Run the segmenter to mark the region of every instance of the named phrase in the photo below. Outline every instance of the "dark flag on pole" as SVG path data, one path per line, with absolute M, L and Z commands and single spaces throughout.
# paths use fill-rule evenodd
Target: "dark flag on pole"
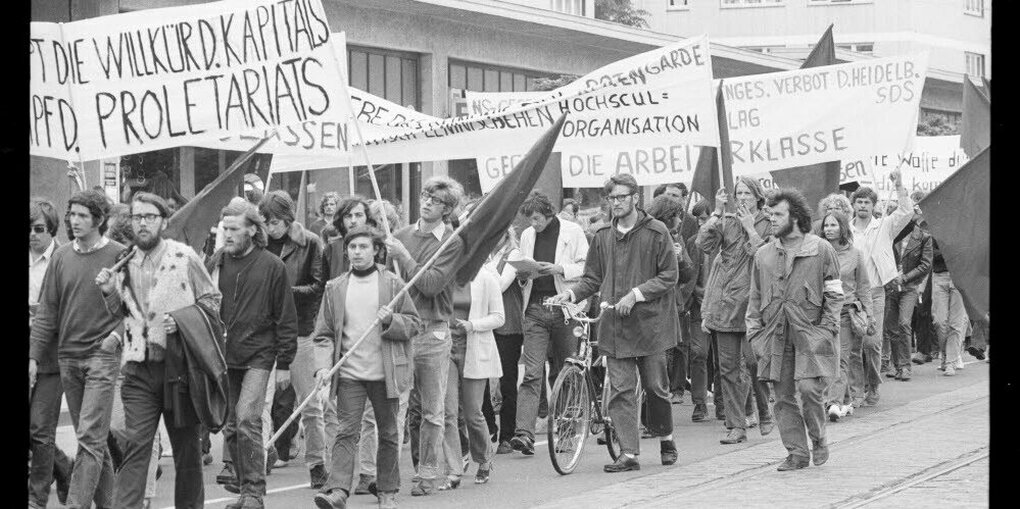
M 990 240 L 990 146 L 978 154 L 953 174 L 919 203 L 923 215 L 946 263 L 954 284 L 961 292 L 970 318 L 983 320 L 989 309 Z
M 990 98 L 974 84 L 969 77 L 965 77 L 963 85 L 963 109 L 960 127 L 961 137 L 960 141 L 962 149 L 969 157 L 973 157 L 982 150 L 990 145 Z
M 531 192 L 544 168 L 567 116 L 563 115 L 537 142 L 514 168 L 479 204 L 466 219 L 467 223 L 459 233 L 463 242 L 464 250 L 457 265 L 456 280 L 458 284 L 465 284 L 474 278 L 517 214 L 519 208 L 527 196 Z
M 692 181 L 691 191 L 698 193 L 703 198 L 712 200 L 715 194 L 720 187 L 720 178 L 718 169 L 718 153 L 716 147 L 700 147 L 700 153 Z M 724 127 L 720 126 L 720 130 Z
M 170 217 L 164 236 L 191 246 L 197 253 L 201 253 L 204 244 L 210 233 L 210 228 L 218 223 L 221 210 L 227 205 L 232 198 L 239 195 L 238 191 L 245 173 L 246 163 L 270 137 L 265 137 L 247 152 L 238 157 L 228 168 L 191 200 Z
M 770 172 L 777 187 L 790 187 L 797 188 L 805 197 L 810 205 L 815 206 L 824 196 L 839 191 L 841 162 L 837 161 L 790 168 Z M 832 33 L 833 27 L 831 23 L 825 32 L 801 66 L 802 69 L 836 64 L 835 49 Z M 820 210 L 814 212 L 820 215 Z

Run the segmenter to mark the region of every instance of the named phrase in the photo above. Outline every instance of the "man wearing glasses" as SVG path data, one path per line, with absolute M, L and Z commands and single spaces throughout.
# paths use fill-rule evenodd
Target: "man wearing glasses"
M 412 489 L 411 496 L 425 496 L 434 493 L 443 441 L 444 419 L 444 406 L 452 340 L 448 324 L 453 313 L 452 286 L 456 264 L 462 250 L 462 242 L 458 236 L 451 241 L 438 257 L 435 263 L 425 271 L 409 291 L 422 322 L 423 332 L 413 338 L 414 383 L 410 395 L 410 413 L 420 412 L 421 418 L 417 473 L 420 479 Z M 448 224 L 450 216 L 460 203 L 463 190 L 459 183 L 446 177 L 433 177 L 424 183 L 420 201 L 420 217 L 418 221 L 395 232 L 385 241 L 388 251 L 398 263 L 402 279 L 409 281 L 418 271 L 420 266 L 432 257 L 453 233 L 453 228 Z M 412 446 L 417 432 L 411 427 Z
M 189 397 L 165 401 L 165 395 L 177 389 L 171 381 L 180 376 L 173 368 L 176 345 L 172 343 L 169 357 L 167 337 L 177 332 L 177 323 L 169 313 L 198 303 L 211 317 L 218 316 L 221 294 L 196 253 L 187 245 L 161 237 L 170 214 L 169 206 L 160 196 L 144 192 L 134 195 L 131 206 L 131 224 L 138 250 L 127 264 L 127 275 L 115 274 L 105 267 L 96 278 L 110 310 L 116 317 L 124 316 L 125 330 L 123 380 L 121 395 L 124 406 L 125 426 L 128 436 L 121 468 L 117 476 L 116 507 L 142 507 L 153 441 L 160 417 L 164 415 L 174 456 L 175 472 L 175 508 L 201 508 L 204 504 L 200 426 Z
M 610 384 L 609 414 L 616 428 L 622 453 L 614 463 L 604 466 L 604 471 L 609 473 L 639 470 L 639 424 L 636 391 L 638 373 L 648 399 L 648 430 L 660 439 L 660 458 L 663 465 L 674 465 L 678 456 L 672 433 L 673 429 L 666 352 L 677 345 L 678 319 L 675 300 L 675 288 L 678 278 L 678 263 L 673 248 L 673 240 L 666 226 L 636 207 L 638 184 L 631 174 L 611 176 L 603 188 L 612 210 L 613 222 L 598 229 L 586 257 L 584 272 L 579 281 L 549 300 L 554 303 L 578 302 L 600 291 L 603 300 L 616 305 L 599 322 L 599 351 L 607 356 Z

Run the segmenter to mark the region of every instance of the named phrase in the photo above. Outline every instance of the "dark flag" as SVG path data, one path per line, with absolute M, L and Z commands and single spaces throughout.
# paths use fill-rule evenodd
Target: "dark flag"
M 700 153 L 692 181 L 691 187 L 691 191 L 698 193 L 703 199 L 713 200 L 716 192 L 720 187 L 720 178 L 718 169 L 718 152 L 716 147 L 700 147 Z M 723 129 L 722 124 L 719 129 Z
M 720 146 L 718 154 L 718 160 L 721 166 L 721 186 L 725 187 L 728 195 L 734 196 L 734 179 L 732 169 L 733 160 L 732 153 L 732 148 L 728 133 L 728 117 L 726 112 L 725 103 L 723 96 L 723 87 L 724 81 L 720 81 L 716 99 L 717 105 L 717 121 L 719 125 L 720 141 Z M 735 206 L 732 200 L 729 200 L 724 209 L 729 212 L 735 211 Z
M 990 239 L 990 146 L 974 157 L 922 200 L 919 205 L 932 235 L 936 239 L 954 283 L 963 296 L 969 317 L 982 320 L 989 308 Z
M 496 245 L 516 216 L 519 208 L 527 196 L 531 192 L 544 168 L 565 121 L 564 114 L 537 142 L 514 168 L 480 203 L 466 219 L 467 224 L 459 231 L 464 246 L 464 250 L 457 265 L 456 281 L 460 284 L 465 284 L 474 278 Z
M 801 191 L 810 205 L 815 206 L 824 196 L 839 191 L 841 164 L 839 160 L 829 162 L 774 171 L 770 172 L 775 183 L 779 187 L 792 187 Z M 831 23 L 825 32 L 801 66 L 802 69 L 836 64 L 835 49 L 832 33 L 833 27 Z M 814 212 L 819 215 L 819 210 Z
M 982 93 L 969 77 L 965 77 L 963 87 L 963 109 L 960 127 L 961 141 L 961 148 L 969 157 L 973 157 L 982 150 L 990 145 L 990 102 L 989 97 Z
M 165 237 L 184 243 L 192 247 L 197 253 L 201 253 L 205 242 L 210 234 L 210 228 L 218 223 L 221 210 L 234 197 L 239 195 L 238 190 L 245 173 L 246 163 L 270 137 L 265 137 L 247 152 L 238 157 L 228 168 L 191 200 L 172 215 L 165 233 Z

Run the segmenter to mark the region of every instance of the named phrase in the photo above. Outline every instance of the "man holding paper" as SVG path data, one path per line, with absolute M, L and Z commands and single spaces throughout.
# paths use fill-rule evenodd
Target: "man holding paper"
M 572 331 L 575 323 L 565 323 L 563 314 L 543 305 L 545 299 L 564 291 L 567 282 L 582 276 L 588 248 L 588 242 L 581 227 L 572 222 L 559 220 L 549 198 L 539 191 L 533 191 L 520 207 L 520 213 L 529 219 L 530 226 L 521 233 L 522 262 L 515 264 L 518 279 L 523 281 L 524 333 L 522 360 L 525 366 L 525 376 L 518 395 L 515 437 L 509 442 L 513 448 L 529 456 L 534 454 L 534 433 L 545 362 L 551 341 L 554 359 L 550 367 L 550 377 L 554 378 L 565 359 L 576 351 L 576 340 Z

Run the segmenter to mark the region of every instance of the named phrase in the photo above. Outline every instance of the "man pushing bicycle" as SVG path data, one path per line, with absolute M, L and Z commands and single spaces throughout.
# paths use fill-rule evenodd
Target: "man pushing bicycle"
M 672 437 L 673 428 L 668 380 L 666 352 L 677 344 L 678 319 L 675 310 L 675 287 L 678 276 L 678 265 L 673 249 L 673 240 L 665 224 L 652 218 L 636 206 L 639 187 L 633 175 L 613 175 L 602 188 L 612 210 L 613 220 L 596 231 L 586 259 L 584 272 L 579 281 L 565 291 L 549 299 L 548 303 L 578 302 L 600 291 L 603 300 L 615 303 L 615 309 L 600 320 L 598 332 L 600 353 L 606 354 L 610 384 L 608 411 L 618 434 L 622 453 L 614 463 L 604 466 L 605 473 L 621 472 L 641 469 L 637 457 L 640 451 L 637 388 L 639 372 L 648 401 L 648 429 L 659 438 L 662 465 L 672 465 L 677 461 L 678 453 Z

